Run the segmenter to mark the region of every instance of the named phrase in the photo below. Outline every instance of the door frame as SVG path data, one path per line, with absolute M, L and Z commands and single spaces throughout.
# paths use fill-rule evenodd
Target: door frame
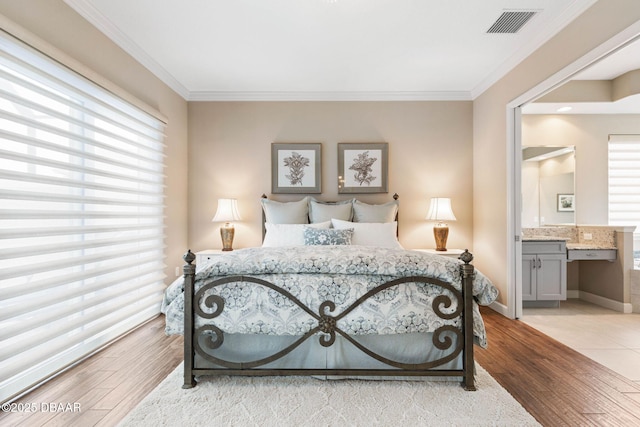
M 543 81 L 509 102 L 506 107 L 507 127 L 507 252 L 507 276 L 509 280 L 507 291 L 507 317 L 512 318 L 522 318 L 522 275 L 521 208 L 522 204 L 521 183 L 521 154 L 522 146 L 521 123 L 521 108 L 526 104 L 555 89 L 569 80 L 576 74 L 589 66 L 631 43 L 640 40 L 640 19 L 633 24 Z

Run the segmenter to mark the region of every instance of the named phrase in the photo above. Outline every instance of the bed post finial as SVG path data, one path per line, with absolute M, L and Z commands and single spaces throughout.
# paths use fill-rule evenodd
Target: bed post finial
M 398 200 L 399 199 L 399 195 L 396 193 L 394 193 L 393 198 L 394 200 Z
M 466 264 L 469 264 L 473 259 L 473 255 L 467 250 L 469 249 L 465 249 L 465 251 L 457 258 L 461 260 Z
M 183 256 L 183 260 L 189 264 L 191 264 L 196 258 L 195 254 L 192 253 L 190 249 L 188 249 L 186 253 Z

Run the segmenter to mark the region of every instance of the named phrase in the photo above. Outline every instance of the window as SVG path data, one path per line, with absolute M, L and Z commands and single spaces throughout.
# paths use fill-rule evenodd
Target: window
M 48 57 L 0 31 L 0 401 L 7 401 L 158 313 L 164 288 L 163 163 L 163 123 Z
M 636 268 L 640 268 L 640 135 L 609 135 L 609 156 L 609 225 L 633 226 L 637 227 L 634 233 L 634 261 Z

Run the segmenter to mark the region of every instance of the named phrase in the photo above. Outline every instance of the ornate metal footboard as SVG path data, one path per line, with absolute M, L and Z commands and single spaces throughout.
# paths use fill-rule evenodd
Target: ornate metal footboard
M 467 390 L 475 390 L 473 344 L 473 315 L 472 311 L 474 267 L 470 263 L 473 257 L 467 250 L 461 256 L 462 291 L 448 283 L 434 278 L 413 276 L 391 280 L 370 290 L 342 312 L 334 314 L 335 304 L 330 301 L 322 302 L 317 314 L 283 288 L 262 279 L 248 276 L 229 276 L 208 283 L 195 292 L 195 255 L 189 250 L 183 257 L 187 263 L 184 267 L 184 299 L 185 303 L 184 348 L 184 388 L 195 387 L 195 375 L 246 375 L 251 376 L 284 375 L 385 376 L 452 376 L 461 377 L 463 387 Z M 403 283 L 423 283 L 433 285 L 449 292 L 435 296 L 432 306 L 434 313 L 440 318 L 446 320 L 461 318 L 460 327 L 445 324 L 434 331 L 432 342 L 437 349 L 449 352 L 436 359 L 417 363 L 408 363 L 392 360 L 373 351 L 338 327 L 337 323 L 363 302 L 380 292 Z M 223 297 L 207 292 L 216 287 L 235 282 L 244 282 L 266 287 L 280 294 L 298 306 L 318 322 L 316 326 L 276 353 L 255 360 L 239 362 L 216 357 L 206 350 L 220 348 L 225 340 L 225 333 L 215 325 L 196 326 L 196 316 L 205 319 L 214 319 L 223 312 L 225 305 Z M 332 368 L 310 369 L 270 369 L 261 367 L 286 356 L 307 340 L 317 336 L 322 347 L 332 347 L 338 335 L 373 359 L 386 365 L 389 369 L 340 369 Z M 462 356 L 462 369 L 434 369 Z M 216 368 L 196 366 L 196 356 L 216 366 Z M 450 307 L 454 310 L 442 310 Z

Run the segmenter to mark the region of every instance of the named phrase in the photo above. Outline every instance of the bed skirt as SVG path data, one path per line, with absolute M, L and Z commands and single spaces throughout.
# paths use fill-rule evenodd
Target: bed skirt
M 319 339 L 308 339 L 285 356 L 254 369 L 254 373 L 262 369 L 278 370 L 297 369 L 341 369 L 388 370 L 389 366 L 367 355 L 341 336 L 337 336 L 333 345 L 329 347 L 322 346 Z M 364 335 L 357 338 L 358 342 L 379 355 L 401 363 L 417 364 L 446 357 L 450 351 L 436 349 L 432 343 L 433 333 L 408 333 L 410 334 L 374 335 Z M 200 348 L 217 358 L 233 361 L 237 363 L 246 363 L 268 357 L 291 344 L 300 337 L 294 336 L 281 336 L 226 334 L 223 347 L 213 350 L 207 349 L 205 340 L 200 340 Z M 226 370 L 224 366 L 217 365 L 196 353 L 194 363 L 196 369 Z M 452 360 L 433 369 L 435 370 L 462 369 L 462 359 L 459 355 Z M 315 375 L 324 378 L 344 378 L 344 376 Z M 452 346 L 456 346 L 455 337 Z M 370 374 L 370 378 L 377 377 Z

